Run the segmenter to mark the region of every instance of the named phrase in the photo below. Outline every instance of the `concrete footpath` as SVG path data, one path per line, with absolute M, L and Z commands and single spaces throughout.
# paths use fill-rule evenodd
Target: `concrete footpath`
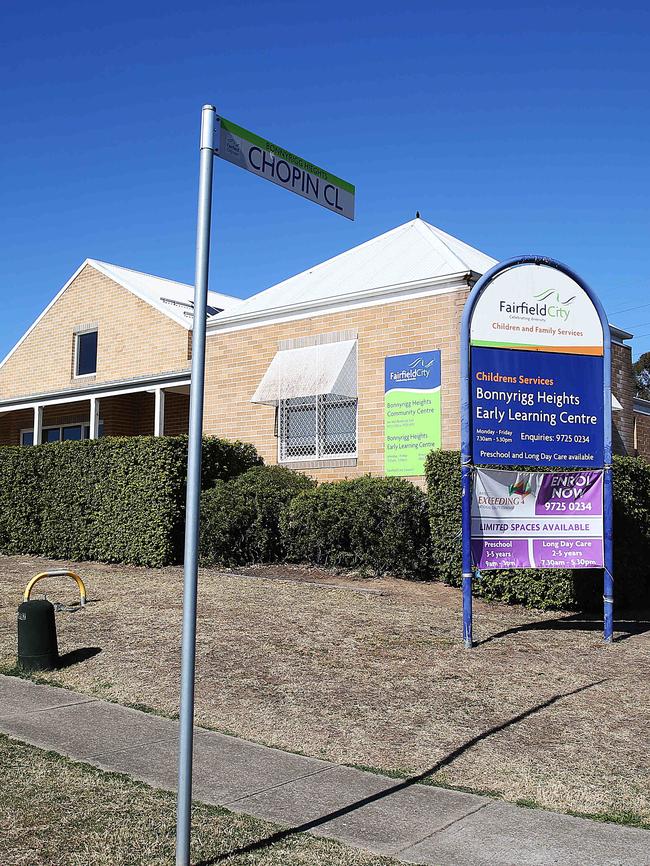
M 312 758 L 295 755 L 203 729 L 195 729 L 194 799 L 283 824 L 296 832 L 310 832 L 407 862 L 440 866 L 618 866 L 650 866 L 650 831 L 590 821 L 537 809 L 522 808 L 492 799 L 382 776 Z M 158 788 L 176 790 L 177 722 L 65 690 L 12 677 L 0 676 L 0 731 L 19 740 L 54 751 L 105 770 L 121 772 Z

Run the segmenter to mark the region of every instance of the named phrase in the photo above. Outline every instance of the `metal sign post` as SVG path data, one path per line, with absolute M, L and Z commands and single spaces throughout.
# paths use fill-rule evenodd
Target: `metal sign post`
M 475 563 L 484 568 L 567 568 L 604 568 L 604 640 L 611 643 L 613 630 L 613 555 L 611 371 L 611 339 L 607 317 L 596 295 L 575 272 L 551 258 L 525 255 L 497 264 L 478 281 L 466 301 L 461 328 L 461 447 L 463 634 L 465 647 L 472 647 L 472 583 Z M 526 476 L 508 478 L 508 487 L 499 492 L 496 475 L 478 469 L 476 491 L 472 483 L 476 465 L 500 467 L 549 467 L 544 479 Z
M 207 105 L 202 107 L 200 141 L 200 160 L 192 352 L 184 561 L 184 589 L 182 641 L 176 852 L 176 866 L 190 866 L 193 739 L 198 564 L 205 359 L 206 324 L 214 155 L 219 156 L 350 219 L 354 218 L 355 189 L 351 184 L 227 121 L 217 118 L 215 106 Z
M 200 161 L 192 348 L 185 534 L 183 623 L 181 657 L 181 681 L 176 856 L 176 866 L 189 866 L 190 855 L 192 774 L 196 628 L 201 470 L 205 358 L 206 319 L 211 221 L 215 106 L 206 105 L 202 108 L 200 142 Z

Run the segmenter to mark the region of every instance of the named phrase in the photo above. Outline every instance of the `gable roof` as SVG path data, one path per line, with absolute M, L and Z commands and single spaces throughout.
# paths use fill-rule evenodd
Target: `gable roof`
M 226 311 L 214 325 L 218 328 L 223 324 L 257 318 L 266 311 L 278 311 L 288 307 L 315 305 L 329 300 L 333 303 L 351 295 L 368 294 L 438 279 L 447 276 L 467 274 L 471 272 L 480 275 L 496 264 L 496 260 L 418 217 L 410 221 L 250 297 L 235 308 Z
M 87 259 L 84 264 L 88 264 L 164 314 L 189 330 L 192 328 L 193 312 L 194 286 L 93 259 Z M 233 310 L 239 305 L 243 303 L 241 299 L 215 292 L 208 291 L 208 320 L 226 310 Z
M 174 281 L 93 259 L 88 258 L 84 261 L 7 354 L 0 363 L 1 368 L 84 269 L 87 265 L 106 276 L 175 322 L 188 330 L 192 330 L 194 286 Z M 227 295 L 208 291 L 208 320 L 226 310 L 230 310 L 242 303 L 241 299 Z

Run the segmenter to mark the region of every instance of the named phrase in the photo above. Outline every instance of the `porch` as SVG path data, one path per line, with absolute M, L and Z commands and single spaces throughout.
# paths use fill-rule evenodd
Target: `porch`
M 190 371 L 163 376 L 94 385 L 84 388 L 0 401 L 0 445 L 22 445 L 98 438 L 102 436 L 167 435 L 179 435 L 188 431 Z

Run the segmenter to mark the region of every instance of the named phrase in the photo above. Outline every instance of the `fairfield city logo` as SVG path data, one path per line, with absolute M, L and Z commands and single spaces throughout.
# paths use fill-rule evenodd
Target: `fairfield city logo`
M 498 303 L 500 312 L 515 314 L 521 314 L 532 317 L 558 319 L 564 322 L 568 320 L 571 311 L 570 306 L 575 300 L 575 295 L 562 301 L 559 292 L 553 290 L 542 290 L 533 296 L 536 303 L 530 303 L 526 301 L 515 303 L 503 300 Z
M 426 363 L 422 357 L 417 357 L 407 368 L 395 371 L 391 371 L 389 375 L 390 380 L 395 381 L 413 381 L 420 378 L 429 378 L 431 374 L 430 369 L 435 362 L 435 358 Z

